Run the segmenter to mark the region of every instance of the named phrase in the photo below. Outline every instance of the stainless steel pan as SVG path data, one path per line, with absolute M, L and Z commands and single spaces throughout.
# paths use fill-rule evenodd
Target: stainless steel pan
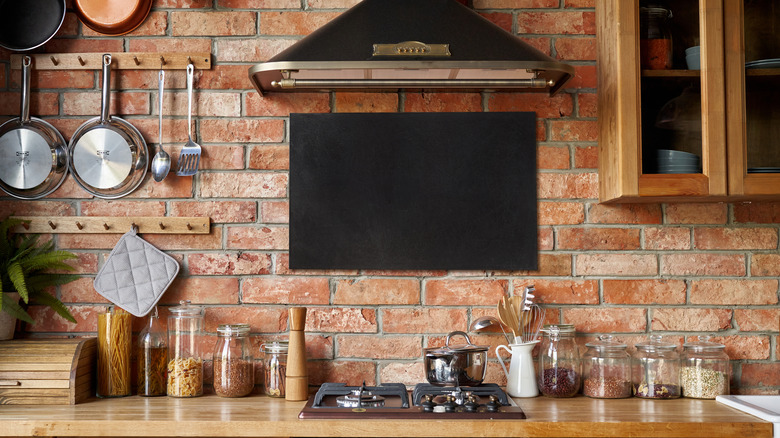
M 118 117 L 109 116 L 110 92 L 110 75 L 111 55 L 106 53 L 103 57 L 103 70 L 101 115 L 86 122 L 77 129 L 70 141 L 68 165 L 74 178 L 79 185 L 94 196 L 105 199 L 115 199 L 125 196 L 135 190 L 142 182 L 147 172 L 148 154 L 147 145 L 139 131 L 128 122 Z
M 31 58 L 26 55 L 23 59 L 22 71 L 21 116 L 10 120 L 0 125 L 0 188 L 11 196 L 21 199 L 36 199 L 41 198 L 55 191 L 63 182 L 67 174 L 67 145 L 62 135 L 50 124 L 40 119 L 30 117 L 30 86 Z

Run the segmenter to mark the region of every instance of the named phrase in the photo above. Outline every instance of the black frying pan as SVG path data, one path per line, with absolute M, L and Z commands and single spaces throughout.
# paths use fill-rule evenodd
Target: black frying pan
M 24 51 L 36 48 L 46 43 L 55 35 L 63 23 L 66 11 L 65 0 L 0 0 L 0 46 L 13 51 Z

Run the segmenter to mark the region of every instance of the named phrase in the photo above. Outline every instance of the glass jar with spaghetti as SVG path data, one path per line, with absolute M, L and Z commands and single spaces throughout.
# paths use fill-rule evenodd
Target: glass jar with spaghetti
M 132 326 L 132 315 L 120 308 L 111 308 L 98 315 L 98 356 L 97 379 L 97 397 L 121 397 L 131 395 L 131 348 Z
M 241 324 L 225 324 L 218 327 L 218 338 L 213 355 L 214 387 L 215 393 L 221 397 L 242 397 L 247 395 L 254 389 L 254 366 L 249 337 L 250 325 L 243 323 Z
M 263 385 L 265 394 L 271 397 L 280 397 L 284 398 L 286 394 L 285 389 L 286 370 L 288 350 L 288 341 L 273 341 L 275 342 L 266 343 L 261 346 L 264 353 L 263 367 L 264 375 L 264 383 Z
M 168 319 L 168 335 L 169 341 L 167 374 L 167 395 L 174 397 L 195 397 L 203 394 L 203 360 L 200 350 L 200 345 L 202 341 L 203 323 L 203 307 L 191 305 L 190 300 L 180 301 L 180 305 L 170 309 L 170 315 Z

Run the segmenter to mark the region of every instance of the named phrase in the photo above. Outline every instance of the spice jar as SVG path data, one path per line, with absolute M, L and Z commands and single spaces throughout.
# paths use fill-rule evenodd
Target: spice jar
M 642 69 L 672 69 L 672 37 L 669 22 L 672 16 L 671 10 L 660 7 L 642 7 L 640 10 L 640 63 Z
M 157 396 L 166 395 L 166 380 L 168 357 L 167 337 L 160 321 L 157 307 L 155 307 L 146 326 L 138 336 L 137 351 L 138 374 L 137 372 L 138 396 Z
M 680 394 L 679 377 L 680 361 L 675 344 L 665 342 L 661 335 L 651 335 L 647 342 L 636 344 L 636 352 L 632 359 L 632 376 L 634 384 L 634 393 L 637 397 L 653 399 L 661 399 L 678 398 Z
M 725 345 L 710 341 L 711 336 L 699 336 L 699 342 L 691 342 L 683 344 L 684 350 L 681 356 L 681 362 L 680 381 L 682 389 L 682 396 L 694 398 L 713 399 L 718 395 L 729 395 L 730 362 L 728 356 L 725 352 Z
M 632 396 L 631 365 L 631 358 L 627 351 L 627 345 L 616 341 L 611 335 L 603 335 L 598 337 L 598 341 L 585 344 L 589 348 L 583 357 L 582 371 L 583 377 L 583 394 L 589 397 L 598 398 L 624 398 Z
M 167 370 L 168 374 L 167 383 L 167 392 L 169 396 L 178 397 L 193 397 L 203 395 L 203 361 L 200 349 L 200 345 L 202 341 L 203 319 L 203 307 L 191 305 L 190 300 L 180 301 L 180 305 L 170 309 L 171 314 L 168 319 L 169 359 Z
M 253 357 L 249 340 L 250 325 L 242 323 L 243 324 L 230 324 L 220 325 L 217 330 L 218 338 L 213 355 L 214 389 L 217 395 L 223 397 L 240 397 L 248 395 L 254 387 L 254 372 Z
M 112 308 L 107 311 L 98 315 L 98 344 L 97 397 L 123 397 L 131 394 L 131 359 L 132 315 L 120 308 Z
M 580 365 L 578 349 L 574 337 L 574 326 L 570 324 L 557 324 L 555 325 L 545 325 L 542 331 L 544 335 L 541 344 L 539 358 L 538 381 L 539 389 L 543 395 L 551 397 L 573 397 L 580 389 Z
M 273 397 L 285 397 L 285 383 L 287 362 L 288 346 L 288 342 L 284 341 L 274 341 L 274 342 L 261 345 L 264 353 L 263 369 L 264 371 L 264 391 L 266 395 Z

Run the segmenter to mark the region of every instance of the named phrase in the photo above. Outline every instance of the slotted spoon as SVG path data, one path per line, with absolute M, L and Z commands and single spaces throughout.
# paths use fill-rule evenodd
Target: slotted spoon
M 188 141 L 181 150 L 179 155 L 177 176 L 192 176 L 196 174 L 198 169 L 201 152 L 201 146 L 196 143 L 192 140 L 192 122 L 191 120 L 192 110 L 194 65 L 190 63 L 187 67 L 188 108 Z

